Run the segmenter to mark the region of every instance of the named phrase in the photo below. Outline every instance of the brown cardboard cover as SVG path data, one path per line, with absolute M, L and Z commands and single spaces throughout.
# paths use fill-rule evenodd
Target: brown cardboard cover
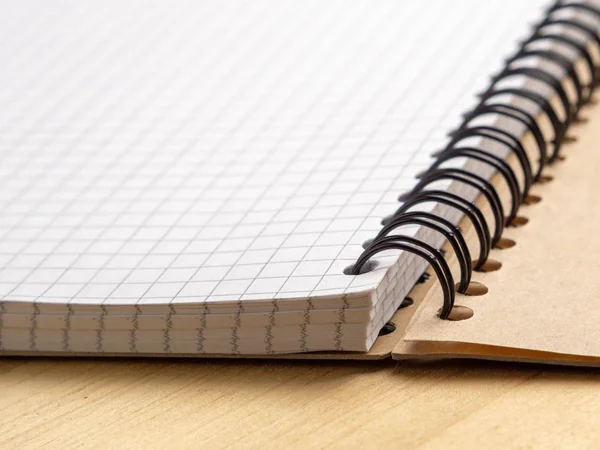
M 544 198 L 539 204 L 521 207 L 520 213 L 531 219 L 526 226 L 506 230 L 504 235 L 515 240 L 518 245 L 508 250 L 494 250 L 492 256 L 504 264 L 500 271 L 474 275 L 474 280 L 482 282 L 490 291 L 482 297 L 457 296 L 457 302 L 474 310 L 474 317 L 460 322 L 441 321 L 437 316 L 441 297 L 436 284 L 429 292 L 407 329 L 404 339 L 394 350 L 394 358 L 444 356 L 520 360 L 569 364 L 598 365 L 600 360 L 600 191 L 598 184 L 600 165 L 600 107 L 585 111 L 591 120 L 588 125 L 574 127 L 573 132 L 580 140 L 564 147 L 565 161 L 557 163 L 545 172 L 554 176 L 554 182 L 536 186 L 534 192 Z

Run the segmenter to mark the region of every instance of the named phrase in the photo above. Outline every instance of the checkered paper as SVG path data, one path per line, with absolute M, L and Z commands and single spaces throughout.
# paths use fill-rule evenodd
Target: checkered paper
M 117 316 L 125 316 L 125 340 L 115 337 L 115 348 L 136 349 L 143 339 L 130 346 L 131 330 L 138 330 L 145 315 L 158 314 L 166 323 L 179 314 L 199 317 L 189 328 L 197 331 L 206 315 L 231 314 L 223 340 L 230 343 L 232 330 L 257 328 L 262 333 L 287 324 L 283 312 L 322 312 L 325 332 L 321 346 L 314 338 L 310 350 L 335 348 L 341 311 L 356 309 L 356 320 L 362 331 L 345 334 L 365 350 L 377 330 L 369 321 L 382 325 L 391 313 L 377 292 L 386 290 L 389 266 L 400 268 L 401 291 L 406 294 L 424 267 L 406 255 L 382 258 L 376 271 L 354 277 L 342 273 L 362 252 L 361 244 L 380 230 L 380 219 L 397 209 L 397 196 L 415 184 L 415 175 L 431 163 L 430 154 L 444 145 L 447 133 L 473 105 L 475 94 L 528 32 L 527 24 L 541 16 L 540 2 L 499 1 L 429 2 L 260 2 L 5 2 L 0 22 L 0 294 L 4 327 L 20 314 L 30 319 L 22 328 L 27 348 L 63 348 L 71 349 L 75 329 L 80 317 L 92 317 L 92 330 L 110 326 Z M 57 318 L 64 323 L 55 338 L 42 339 L 46 328 L 37 324 Z M 291 343 L 308 323 L 303 318 L 288 335 Z M 247 348 L 260 349 L 264 336 Z M 251 312 L 262 316 L 250 322 Z

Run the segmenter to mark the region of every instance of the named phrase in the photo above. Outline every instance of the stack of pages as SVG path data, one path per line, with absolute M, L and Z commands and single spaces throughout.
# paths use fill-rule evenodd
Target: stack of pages
M 448 132 L 457 128 L 490 82 L 544 14 L 545 1 L 504 0 L 447 2 L 280 2 L 265 0 L 249 2 L 108 2 L 12 2 L 0 17 L 0 234 L 0 351 L 10 353 L 274 354 L 332 350 L 367 351 L 426 268 L 428 263 L 410 252 L 395 250 L 377 254 L 357 276 L 350 273 L 366 242 L 381 230 L 381 221 L 399 208 L 398 196 L 411 190 L 433 161 L 432 154 L 448 145 Z M 442 245 L 443 238 L 418 226 L 403 228 L 402 233 Z M 474 199 L 476 190 L 445 181 L 436 186 Z M 494 173 L 487 166 L 473 168 L 488 177 Z M 461 215 L 447 209 L 448 218 L 457 223 Z

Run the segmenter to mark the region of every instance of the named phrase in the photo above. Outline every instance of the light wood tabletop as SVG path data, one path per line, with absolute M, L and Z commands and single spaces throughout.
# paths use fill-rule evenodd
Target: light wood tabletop
M 124 359 L 35 359 L 5 358 L 0 361 L 0 448 L 126 447 L 134 448 L 421 448 L 600 448 L 600 370 L 491 362 L 398 363 L 391 361 L 360 362 L 340 361 L 256 361 Z

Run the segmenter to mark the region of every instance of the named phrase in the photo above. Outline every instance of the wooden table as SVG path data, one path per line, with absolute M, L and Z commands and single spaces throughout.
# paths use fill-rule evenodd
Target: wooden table
M 170 360 L 36 359 L 5 358 L 0 361 L 0 444 L 1 448 L 63 447 L 201 448 L 403 448 L 600 448 L 600 370 L 486 362 L 406 363 L 380 362 Z

